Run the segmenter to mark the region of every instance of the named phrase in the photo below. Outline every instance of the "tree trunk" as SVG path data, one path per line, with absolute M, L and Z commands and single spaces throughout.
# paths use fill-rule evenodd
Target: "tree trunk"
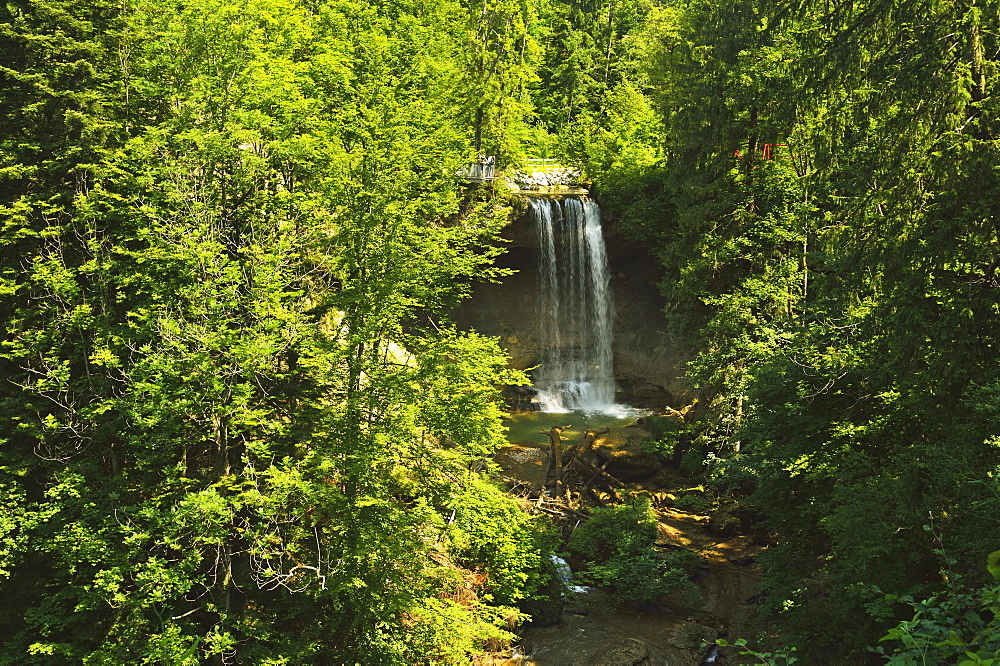
M 562 478 L 563 474 L 561 444 L 562 440 L 561 433 L 571 426 L 568 425 L 564 426 L 554 426 L 548 431 L 542 431 L 549 437 L 550 443 L 550 459 L 553 463 L 555 480 L 555 497 L 561 497 L 563 490 Z
M 224 628 L 229 624 L 228 617 L 231 607 L 232 577 L 232 549 L 228 539 L 223 539 L 216 552 L 217 560 L 215 566 L 215 582 L 212 592 L 212 599 L 215 605 L 215 612 L 219 618 L 219 626 Z M 228 422 L 223 415 L 217 413 L 214 417 L 215 435 L 213 445 L 213 479 L 217 482 L 229 475 L 231 468 Z M 210 663 L 223 666 L 225 660 L 221 654 L 211 656 Z M 231 389 L 227 389 L 223 399 L 223 406 L 227 405 Z
M 482 134 L 484 119 L 484 110 L 482 106 L 476 108 L 474 124 L 474 145 L 475 153 L 478 155 L 482 153 Z

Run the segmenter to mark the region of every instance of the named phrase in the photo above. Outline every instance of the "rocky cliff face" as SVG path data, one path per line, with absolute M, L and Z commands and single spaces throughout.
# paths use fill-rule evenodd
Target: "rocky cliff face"
M 692 394 L 691 386 L 683 379 L 684 364 L 690 356 L 682 341 L 671 336 L 663 310 L 665 302 L 656 286 L 662 275 L 655 259 L 641 248 L 608 234 L 606 225 L 606 240 L 616 314 L 614 320 L 614 368 L 619 402 L 653 408 L 688 403 Z M 538 254 L 536 235 L 529 215 L 524 213 L 517 216 L 504 232 L 509 241 L 509 252 L 498 259 L 498 264 L 517 271 L 499 283 L 478 285 L 471 298 L 452 314 L 460 327 L 499 337 L 503 346 L 511 356 L 512 366 L 523 370 L 538 365 L 540 332 Z

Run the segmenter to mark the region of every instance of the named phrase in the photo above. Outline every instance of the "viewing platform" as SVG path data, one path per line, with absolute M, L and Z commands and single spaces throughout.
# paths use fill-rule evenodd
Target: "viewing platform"
M 512 172 L 498 170 L 494 164 L 486 162 L 475 162 L 467 165 L 459 171 L 458 176 L 469 183 L 486 183 L 501 180 L 513 191 L 529 194 L 587 194 L 588 190 L 583 185 L 580 169 L 561 164 L 559 160 L 547 158 L 534 158 L 523 161 L 519 170 Z
M 473 183 L 481 183 L 492 182 L 497 179 L 497 172 L 494 164 L 490 164 L 482 162 L 475 162 L 467 165 L 458 172 L 458 176 L 464 180 Z

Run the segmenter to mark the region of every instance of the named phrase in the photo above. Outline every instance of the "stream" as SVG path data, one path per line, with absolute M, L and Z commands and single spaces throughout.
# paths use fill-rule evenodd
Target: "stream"
M 559 623 L 542 627 L 529 624 L 519 630 L 521 640 L 512 654 L 487 662 L 495 666 L 689 666 L 742 663 L 730 647 L 718 651 L 702 645 L 720 637 L 755 639 L 764 628 L 756 612 L 761 577 L 751 562 L 762 546 L 746 535 L 721 536 L 709 526 L 709 517 L 675 509 L 671 502 L 679 490 L 690 485 L 690 480 L 671 472 L 647 481 L 628 484 L 629 490 L 649 493 L 658 514 L 658 548 L 684 548 L 697 552 L 703 559 L 703 566 L 694 579 L 697 591 L 671 595 L 646 608 L 614 604 L 607 592 L 598 587 L 582 589 L 563 560 L 555 562 L 567 591 L 564 609 Z M 496 456 L 506 482 L 513 487 L 539 485 L 548 447 L 539 431 L 557 421 L 574 422 L 574 430 L 581 431 L 589 427 L 622 427 L 629 419 L 612 419 L 605 415 L 513 414 L 510 419 L 512 444 Z
M 678 492 L 692 483 L 667 468 L 656 471 L 660 461 L 634 443 L 650 436 L 641 429 L 628 428 L 646 413 L 615 402 L 617 381 L 614 369 L 613 328 L 615 309 L 609 284 L 610 277 L 598 205 L 584 197 L 550 198 L 528 197 L 537 250 L 536 332 L 526 337 L 537 340 L 532 404 L 541 411 L 511 413 L 506 419 L 510 445 L 496 455 L 502 478 L 513 494 L 525 501 L 526 508 L 564 516 L 541 506 L 543 497 L 555 497 L 547 476 L 551 466 L 547 433 L 557 431 L 565 444 L 579 441 L 587 429 L 606 433 L 615 457 L 619 446 L 633 464 L 617 468 L 604 463 L 608 475 L 619 474 L 618 487 L 624 491 L 649 493 L 658 515 L 658 549 L 684 548 L 700 554 L 703 564 L 694 579 L 697 589 L 679 592 L 642 607 L 616 604 L 601 587 L 586 588 L 577 583 L 567 562 L 553 555 L 553 562 L 564 587 L 564 612 L 549 605 L 551 626 L 526 625 L 519 630 L 521 640 L 509 654 L 479 663 L 497 666 L 683 666 L 724 663 L 729 650 L 709 645 L 720 636 L 755 638 L 760 629 L 752 600 L 759 598 L 759 574 L 750 564 L 759 548 L 748 536 L 721 537 L 709 528 L 709 517 L 687 513 L 672 506 Z M 585 517 L 578 513 L 562 525 L 565 537 Z M 628 478 L 647 478 L 639 483 L 623 483 Z

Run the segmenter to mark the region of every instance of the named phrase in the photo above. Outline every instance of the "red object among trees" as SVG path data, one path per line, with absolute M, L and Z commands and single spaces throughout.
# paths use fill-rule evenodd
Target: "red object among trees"
M 774 158 L 774 150 L 781 147 L 788 147 L 788 144 L 773 144 L 769 143 L 763 145 L 761 158 L 764 160 L 770 160 Z M 743 157 L 739 149 L 732 152 L 738 159 L 742 159 Z

